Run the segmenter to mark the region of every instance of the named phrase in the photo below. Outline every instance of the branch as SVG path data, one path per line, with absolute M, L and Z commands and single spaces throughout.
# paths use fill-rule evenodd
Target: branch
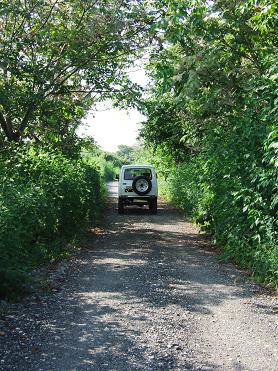
M 82 14 L 78 23 L 75 29 L 78 30 L 81 25 L 83 20 L 86 13 L 96 5 L 99 1 L 100 0 L 95 0 L 91 5 L 86 8 L 84 8 Z
M 34 103 L 32 103 L 27 110 L 22 120 L 18 130 L 18 133 L 21 134 L 26 127 L 31 116 L 34 111 L 35 107 L 36 107 Z
M 224 45 L 235 53 L 236 53 L 242 57 L 246 58 L 247 59 L 254 64 L 254 66 L 259 70 L 257 71 L 262 72 L 261 67 L 258 62 L 257 59 L 258 58 L 254 58 L 252 53 L 248 47 L 251 56 L 250 57 L 247 53 L 240 51 L 239 51 L 232 46 L 228 44 L 224 38 L 220 40 L 219 39 L 220 43 L 224 44 Z
M 58 2 L 60 0 L 56 0 L 53 4 L 49 11 L 49 12 L 42 24 L 34 33 L 32 31 L 32 36 L 33 36 L 39 32 L 39 31 L 43 29 L 43 28 L 46 24 L 50 18 L 53 10 Z M 32 11 L 34 9 L 33 7 Z
M 14 138 L 14 134 L 13 132 L 11 122 L 9 125 L 5 118 L 2 112 L 0 110 L 0 122 L 1 126 L 9 141 L 12 141 Z
M 26 9 L 26 12 L 28 12 L 28 15 L 32 15 L 31 14 L 39 4 L 39 1 L 38 1 L 30 8 L 32 9 Z M 24 16 L 21 23 L 16 30 L 15 35 L 20 29 L 21 27 L 22 29 L 22 25 L 23 26 L 26 19 L 26 17 Z
M 79 89 L 81 90 L 69 90 L 65 92 L 66 91 L 58 91 L 54 92 L 54 91 L 49 93 L 48 96 L 53 95 L 53 96 L 58 95 L 63 95 L 75 93 L 83 93 L 87 95 L 85 96 L 89 96 L 92 93 L 100 94 L 101 93 L 111 93 L 109 92 L 118 93 L 123 91 L 121 90 L 114 89 L 116 90 L 110 89 L 111 90 L 107 89 L 97 90 L 93 89 L 87 90 L 83 90 Z
M 61 86 L 72 76 L 82 67 L 77 66 L 79 67 L 75 67 L 67 76 L 66 75 L 63 79 L 57 86 L 54 86 L 54 89 L 48 92 L 46 91 L 43 97 L 43 99 L 47 98 L 48 96 L 53 94 L 56 88 L 60 87 Z M 55 79 L 56 81 L 58 77 L 62 75 L 60 73 L 53 81 L 53 83 L 55 83 Z M 69 68 L 69 67 L 70 66 L 66 67 Z
M 81 25 L 85 15 L 88 9 L 85 9 L 84 7 L 82 14 L 78 23 L 76 27 L 76 30 L 78 30 Z
M 33 133 L 28 133 L 28 137 L 32 140 L 33 139 L 35 139 L 36 144 L 37 143 L 41 143 L 41 141 L 39 137 L 34 133 L 32 132 Z

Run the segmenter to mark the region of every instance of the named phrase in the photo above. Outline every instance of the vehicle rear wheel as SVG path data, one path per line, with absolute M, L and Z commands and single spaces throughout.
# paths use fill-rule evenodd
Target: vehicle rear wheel
M 157 198 L 153 198 L 155 199 L 150 199 L 149 203 L 149 207 L 151 214 L 157 214 Z
M 124 212 L 124 204 L 122 199 L 120 198 L 118 198 L 118 212 L 119 214 L 123 214 Z
M 142 175 L 135 177 L 132 184 L 132 189 L 133 187 L 134 192 L 141 196 L 145 195 L 151 191 L 152 187 L 152 183 L 150 179 L 146 176 Z

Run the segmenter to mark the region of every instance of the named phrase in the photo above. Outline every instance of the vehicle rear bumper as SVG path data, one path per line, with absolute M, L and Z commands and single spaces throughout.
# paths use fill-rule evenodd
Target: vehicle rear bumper
M 123 196 L 119 196 L 119 200 L 120 198 L 124 203 L 126 205 L 145 205 L 149 203 L 151 201 L 149 200 L 157 199 L 157 196 L 153 195 L 145 196 L 131 196 L 125 195 Z
M 119 198 L 124 200 L 128 199 L 130 200 L 135 199 L 142 200 L 146 200 L 146 201 L 150 199 L 150 198 L 154 199 L 152 198 L 157 198 L 157 196 L 155 195 L 149 195 L 143 196 L 137 195 L 137 196 L 121 195 L 123 196 L 119 196 Z

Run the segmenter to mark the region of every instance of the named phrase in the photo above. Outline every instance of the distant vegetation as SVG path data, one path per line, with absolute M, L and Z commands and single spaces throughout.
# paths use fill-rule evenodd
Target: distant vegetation
M 136 146 L 132 147 L 133 146 L 123 145 L 123 144 L 118 146 L 118 150 L 115 152 L 108 152 L 102 150 L 92 142 L 87 141 L 82 150 L 82 156 L 88 163 L 92 162 L 98 164 L 101 174 L 105 181 L 111 181 L 115 180 L 116 176 L 119 172 L 122 165 L 126 164 L 130 164 L 135 163 L 138 155 L 138 150 Z

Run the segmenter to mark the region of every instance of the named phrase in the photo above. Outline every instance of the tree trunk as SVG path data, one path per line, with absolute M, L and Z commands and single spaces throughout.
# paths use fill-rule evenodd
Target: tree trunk
M 0 112 L 0 123 L 3 130 L 9 142 L 10 141 L 14 141 L 15 139 L 15 133 L 13 131 L 12 124 L 10 120 L 6 120 L 2 112 Z

